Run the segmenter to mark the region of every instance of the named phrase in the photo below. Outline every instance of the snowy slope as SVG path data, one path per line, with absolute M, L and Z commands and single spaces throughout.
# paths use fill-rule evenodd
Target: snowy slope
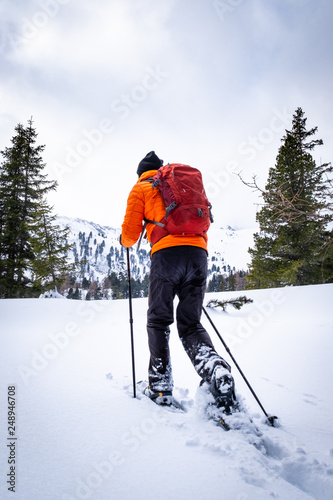
M 83 260 L 87 263 L 82 266 L 81 280 L 83 276 L 100 282 L 113 271 L 117 273 L 126 270 L 126 264 L 122 248 L 119 242 L 119 237 L 121 233 L 121 228 L 113 228 L 84 220 L 58 216 L 57 223 L 62 227 L 69 227 L 70 231 L 68 242 L 75 245 L 75 251 L 69 253 L 69 260 L 73 262 L 77 259 L 79 263 Z M 253 245 L 253 235 L 257 229 L 252 228 L 237 230 L 230 227 L 219 227 L 212 223 L 209 233 L 209 250 L 208 269 L 210 274 L 214 266 L 220 273 L 229 272 L 228 268 L 238 270 L 247 270 L 249 261 L 248 248 Z M 143 238 L 139 255 L 137 251 L 137 244 L 130 250 L 131 256 L 131 271 L 134 279 L 143 279 L 150 269 L 150 246 Z
M 238 311 L 231 308 L 225 312 L 209 310 L 211 316 L 268 411 L 280 416 L 281 428 L 275 429 L 262 425 L 262 412 L 234 368 L 238 392 L 243 396 L 257 424 L 264 433 L 258 449 L 250 443 L 251 437 L 236 431 L 225 432 L 202 417 L 196 395 L 199 380 L 182 349 L 174 327 L 171 340 L 176 393 L 188 408 L 187 414 L 172 413 L 157 407 L 147 399 L 133 399 L 132 390 L 128 301 L 77 302 L 64 299 L 0 300 L 1 335 L 0 340 L 1 364 L 1 395 L 0 498 L 22 500 L 68 500 L 81 499 L 104 500 L 176 500 L 180 499 L 285 500 L 331 500 L 333 496 L 333 406 L 332 377 L 333 320 L 331 311 L 333 284 L 246 292 L 255 301 Z M 147 299 L 134 299 L 133 304 L 137 380 L 145 379 L 148 357 L 145 323 Z M 14 385 L 16 402 L 15 481 L 16 494 L 7 490 L 8 459 L 10 452 L 7 421 L 7 388 Z M 229 359 L 207 320 L 202 319 L 220 353 Z M 238 293 L 208 294 L 206 298 L 230 298 Z
M 229 226 L 227 227 L 219 227 L 214 224 L 212 224 L 209 230 L 208 237 L 209 260 L 211 263 L 214 256 L 218 261 L 221 260 L 223 264 L 231 267 L 231 269 L 235 268 L 235 270 L 246 270 L 251 260 L 248 252 L 248 248 L 253 246 L 254 234 L 259 229 L 255 227 L 251 228 L 235 229 Z

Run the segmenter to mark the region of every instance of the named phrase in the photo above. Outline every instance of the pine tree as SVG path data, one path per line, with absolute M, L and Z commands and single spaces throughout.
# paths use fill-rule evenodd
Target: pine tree
M 43 253 L 41 248 L 36 249 L 36 229 L 39 223 L 44 225 L 45 220 L 41 215 L 50 216 L 45 202 L 41 207 L 41 200 L 45 200 L 46 194 L 57 187 L 57 182 L 48 181 L 46 175 L 42 173 L 45 166 L 41 155 L 46 146 L 36 146 L 37 135 L 31 118 L 26 128 L 19 124 L 15 127 L 16 134 L 11 140 L 12 146 L 0 152 L 4 159 L 0 167 L 0 297 L 23 297 L 31 295 L 32 267 L 36 268 L 39 255 Z M 44 241 L 49 241 L 50 235 Z M 38 228 L 39 233 L 43 228 Z M 50 274 L 48 267 L 47 276 Z M 42 262 L 39 269 L 43 267 Z
M 223 276 L 218 274 L 214 273 L 212 277 L 209 281 L 207 285 L 206 291 L 209 292 L 218 292 L 220 288 L 219 288 L 221 283 L 223 279 Z
M 67 274 L 74 270 L 74 266 L 68 263 L 67 254 L 72 245 L 67 244 L 67 239 L 69 232 L 69 228 L 62 229 L 56 222 L 56 215 L 52 215 L 52 208 L 48 206 L 45 200 L 40 203 L 37 211 L 35 215 L 34 224 L 32 228 L 30 240 L 32 249 L 34 254 L 34 259 L 29 262 L 29 267 L 32 277 L 32 286 L 35 291 L 39 293 L 45 289 L 58 288 L 65 279 Z
M 317 127 L 307 130 L 303 110 L 299 107 L 294 114 L 291 131 L 286 130 L 286 134 L 282 139 L 283 143 L 279 150 L 275 167 L 270 169 L 267 184 L 261 192 L 264 202 L 263 206 L 256 216 L 261 230 L 254 236 L 255 246 L 249 250 L 252 257 L 247 288 L 261 288 L 288 285 L 304 285 L 333 281 L 332 240 L 332 232 L 328 230 L 328 225 L 332 220 L 332 181 L 329 176 L 332 172 L 332 166 L 328 163 L 317 165 L 310 152 L 315 146 L 323 144 L 322 140 L 310 139 L 317 131 Z M 255 180 L 251 187 L 259 189 Z

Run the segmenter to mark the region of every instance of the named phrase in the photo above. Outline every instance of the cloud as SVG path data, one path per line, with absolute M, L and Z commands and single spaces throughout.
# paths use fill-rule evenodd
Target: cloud
M 292 114 L 298 106 L 303 107 L 310 126 L 317 126 L 325 144 L 319 154 L 328 161 L 332 159 L 331 134 L 332 40 L 330 22 L 333 6 L 328 0 L 263 0 L 241 1 L 166 0 L 158 3 L 154 0 L 81 0 L 50 0 L 5 2 L 0 7 L 1 46 L 0 119 L 0 140 L 2 149 L 8 145 L 16 124 L 34 118 L 40 142 L 46 144 L 45 155 L 48 175 L 52 178 L 59 176 L 59 165 L 64 167 L 57 192 L 51 196 L 56 210 L 61 214 L 92 219 L 105 224 L 119 223 L 129 190 L 136 179 L 135 169 L 139 160 L 152 148 L 167 161 L 181 161 L 201 168 L 214 196 L 216 211 L 226 224 L 231 218 L 237 226 L 250 225 L 255 216 L 255 200 L 232 171 L 241 171 L 249 177 L 256 173 L 264 184 L 269 169 L 274 163 L 285 128 L 290 128 Z

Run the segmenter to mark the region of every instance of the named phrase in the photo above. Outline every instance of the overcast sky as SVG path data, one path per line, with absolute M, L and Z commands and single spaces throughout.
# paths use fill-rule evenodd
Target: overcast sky
M 118 227 L 122 222 L 128 194 L 136 179 L 137 163 L 152 149 L 165 161 L 186 163 L 199 168 L 202 172 L 217 224 L 241 228 L 255 225 L 257 195 L 243 185 L 236 174 L 240 172 L 247 181 L 257 174 L 259 184 L 265 185 L 269 168 L 274 165 L 285 129 L 291 129 L 292 116 L 298 106 L 304 109 L 308 127 L 318 126 L 317 139 L 322 138 L 325 144 L 314 151 L 315 160 L 324 162 L 333 160 L 332 38 L 333 2 L 329 0 L 3 0 L 0 5 L 0 70 L 0 150 L 9 145 L 17 123 L 25 124 L 32 115 L 38 136 L 38 143 L 46 146 L 43 156 L 49 178 L 59 182 L 58 190 L 48 197 L 56 213 Z

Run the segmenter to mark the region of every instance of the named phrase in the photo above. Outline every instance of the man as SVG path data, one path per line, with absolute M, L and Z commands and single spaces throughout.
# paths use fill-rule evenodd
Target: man
M 229 364 L 218 355 L 208 334 L 200 322 L 207 278 L 207 237 L 194 234 L 168 234 L 156 242 L 151 249 L 151 266 L 149 280 L 149 305 L 147 317 L 147 326 L 150 354 L 149 371 L 149 386 L 145 393 L 158 404 L 172 405 L 173 376 L 169 348 L 170 325 L 174 322 L 173 302 L 176 295 L 179 299 L 176 314 L 178 333 L 183 346 L 193 365 L 203 382 L 207 382 L 218 406 L 229 412 L 235 402 L 234 383 Z M 125 247 L 132 247 L 141 236 L 143 220 L 161 221 L 165 215 L 165 206 L 159 189 L 153 188 L 151 179 L 164 164 L 152 150 L 138 165 L 137 172 L 139 178 L 129 194 L 126 212 L 122 226 L 121 244 Z M 152 232 L 156 226 L 149 222 L 146 228 L 148 241 L 151 241 Z

